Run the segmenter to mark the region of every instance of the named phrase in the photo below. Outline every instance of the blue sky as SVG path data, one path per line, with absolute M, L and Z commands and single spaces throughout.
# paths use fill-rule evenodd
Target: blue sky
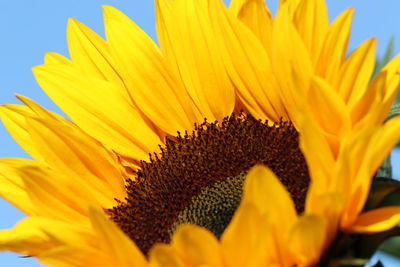
M 57 52 L 68 56 L 65 33 L 68 18 L 72 17 L 84 23 L 102 35 L 103 29 L 101 5 L 105 4 L 117 7 L 130 17 L 155 40 L 153 1 L 149 0 L 57 0 L 0 0 L 0 104 L 11 103 L 18 103 L 14 96 L 15 93 L 26 95 L 49 109 L 60 112 L 58 108 L 50 101 L 37 85 L 31 71 L 31 66 L 43 64 L 43 56 L 45 52 Z M 398 14 L 400 7 L 400 0 L 327 0 L 331 20 L 346 8 L 352 6 L 356 8 L 350 44 L 350 50 L 370 37 L 378 36 L 378 55 L 382 54 L 390 37 L 395 36 L 397 43 L 395 50 L 399 54 L 400 46 L 400 18 Z M 22 149 L 18 147 L 5 130 L 0 124 L 0 157 L 28 157 Z M 0 230 L 11 227 L 24 216 L 0 198 Z M 34 259 L 19 258 L 18 254 L 8 253 L 0 253 L 0 266 L 39 266 Z M 268 1 L 272 9 L 276 9 L 276 1 Z

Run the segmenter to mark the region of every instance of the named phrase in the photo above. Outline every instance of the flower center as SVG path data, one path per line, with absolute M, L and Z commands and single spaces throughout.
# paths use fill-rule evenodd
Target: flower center
M 243 173 L 233 177 L 229 177 L 223 180 L 215 182 L 214 184 L 203 189 L 200 194 L 193 196 L 189 205 L 184 208 L 177 216 L 169 231 L 171 237 L 174 232 L 175 232 L 179 225 L 186 223 L 192 223 L 206 228 L 213 232 L 217 237 L 221 236 L 224 230 L 229 223 L 236 209 L 240 202 L 245 178 L 245 174 Z
M 224 118 L 221 122 L 210 123 L 206 121 L 200 125 L 196 125 L 195 130 L 190 134 L 186 132 L 183 137 L 178 131 L 178 136 L 173 139 L 167 137 L 165 147 L 161 147 L 161 154 L 150 155 L 150 162 L 142 161 L 135 180 L 128 180 L 126 200 L 109 210 L 110 217 L 136 244 L 145 254 L 157 242 L 168 243 L 173 233 L 181 223 L 193 223 L 207 228 L 218 237 L 220 236 L 229 223 L 240 201 L 246 174 L 250 168 L 257 164 L 265 164 L 275 173 L 286 187 L 293 199 L 299 213 L 303 211 L 306 193 L 309 183 L 309 173 L 304 157 L 299 148 L 298 133 L 290 122 L 281 122 L 271 125 L 256 119 L 249 115 L 240 114 Z

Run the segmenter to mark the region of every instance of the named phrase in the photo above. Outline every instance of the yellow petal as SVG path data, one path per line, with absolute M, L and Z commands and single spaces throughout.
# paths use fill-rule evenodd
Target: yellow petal
M 300 4 L 301 0 L 279 0 L 278 10 L 285 6 L 286 4 L 289 8 L 289 11 L 290 17 L 293 17 L 295 12 L 296 11 L 299 4 Z
M 372 176 L 391 150 L 396 144 L 400 138 L 400 116 L 397 116 L 386 122 L 374 135 L 373 138 L 370 142 L 368 148 L 368 152 L 365 156 L 365 166 L 368 170 L 370 175 Z
M 346 55 L 350 32 L 352 18 L 354 11 L 353 9 L 348 9 L 338 16 L 332 24 L 329 29 L 324 41 L 324 44 L 318 62 L 316 69 L 316 73 L 321 76 L 326 78 L 329 82 L 333 82 L 337 75 Z
M 244 203 L 239 206 L 227 228 L 223 234 L 221 240 L 222 252 L 224 256 L 224 260 L 229 267 L 250 267 L 265 266 L 277 258 L 275 244 L 273 236 L 274 234 L 266 216 L 261 215 L 258 209 L 253 205 L 249 203 Z M 268 250 L 268 254 L 264 252 Z
M 385 105 L 382 105 L 385 94 L 386 86 L 386 80 L 387 72 L 382 72 L 370 82 L 367 89 L 359 100 L 348 106 L 351 111 L 351 117 L 354 130 L 370 128 L 378 125 L 382 123 L 387 114 L 388 110 L 383 111 Z M 386 114 L 383 116 L 380 114 L 382 113 Z
M 99 193 L 104 194 L 103 199 L 109 199 L 103 203 L 104 207 L 115 204 L 114 198 L 124 199 L 126 194 L 124 179 L 119 169 L 119 163 L 116 157 L 109 152 L 99 143 L 78 129 L 66 126 L 66 125 L 52 121 L 31 119 L 28 118 L 29 130 L 32 140 L 35 146 L 49 165 L 50 166 L 67 176 L 78 177 L 94 189 L 97 189 Z
M 31 117 L 35 117 L 52 120 L 63 123 L 69 126 L 70 127 L 77 127 L 76 125 L 71 122 L 71 121 L 60 115 L 56 113 L 49 110 L 47 110 L 32 100 L 27 97 L 20 95 L 17 94 L 16 97 L 23 103 L 31 109 L 35 114 L 36 115 Z
M 93 266 L 112 267 L 116 267 L 115 263 L 104 255 L 97 251 L 81 247 L 77 246 L 62 246 L 58 247 L 39 255 L 38 258 L 39 261 L 50 266 L 65 267 L 82 267 Z
M 99 210 L 92 207 L 89 210 L 89 216 L 93 227 L 99 237 L 99 244 L 103 249 L 104 253 L 114 260 L 117 265 L 115 266 L 128 267 L 143 267 L 147 266 L 147 262 L 144 256 L 134 243 L 126 235 Z
M 310 55 L 308 50 L 296 29 L 290 16 L 289 8 L 285 3 L 279 9 L 274 24 L 273 33 L 271 61 L 275 75 L 277 79 L 281 95 L 286 109 L 289 113 L 290 120 L 297 126 L 298 107 L 303 105 L 302 101 L 304 101 L 309 85 L 310 79 L 313 75 L 313 68 Z
M 312 81 L 310 90 L 308 94 L 308 101 L 310 109 L 313 111 L 314 116 L 318 122 L 318 126 L 328 133 L 337 136 L 342 136 L 350 130 L 350 121 L 347 108 L 345 104 L 337 92 L 327 83 L 324 80 L 317 77 L 314 77 Z M 336 118 L 333 121 L 332 118 Z M 336 151 L 337 153 L 338 149 L 337 147 Z
M 310 187 L 307 195 L 306 204 L 306 214 L 314 214 L 326 219 L 326 233 L 325 238 L 326 240 L 324 249 L 327 249 L 326 245 L 329 245 L 336 237 L 339 226 L 340 219 L 344 208 L 345 202 L 345 195 L 341 192 L 324 192 L 325 189 L 317 188 L 312 183 Z
M 28 130 L 28 126 L 26 122 L 26 117 L 35 116 L 35 113 L 26 106 L 11 104 L 0 106 L 0 114 L 3 124 L 14 139 L 31 157 L 39 161 L 43 161 L 43 157 L 36 149 L 29 134 Z
M 400 54 L 393 59 L 383 68 L 381 72 L 376 78 L 380 77 L 382 75 L 386 81 L 383 83 L 379 83 L 377 84 L 383 86 L 382 90 L 384 91 L 383 104 L 381 107 L 380 116 L 378 121 L 381 122 L 384 120 L 394 100 L 397 95 L 400 88 L 400 74 L 399 76 L 400 68 Z M 368 88 L 368 90 L 372 90 L 376 88 Z
M 374 68 L 375 62 L 376 39 L 373 38 L 367 41 L 357 48 L 346 60 L 340 70 L 339 74 L 336 79 L 335 83 L 335 87 L 338 88 L 340 94 L 346 103 L 352 104 L 359 100 L 362 96 L 367 88 L 369 82 Z
M 255 116 L 263 119 L 267 119 L 278 122 L 281 117 L 287 117 L 285 109 L 280 98 L 279 90 L 271 90 L 271 88 L 276 88 L 276 82 L 272 74 L 271 63 L 266 51 L 260 42 L 249 29 L 229 12 L 221 1 L 209 0 L 210 17 L 212 28 L 210 31 L 214 30 L 215 34 L 215 42 L 218 50 L 226 67 L 230 77 L 238 91 L 239 97 L 249 111 Z
M 71 176 L 67 176 L 50 169 L 45 165 L 34 161 L 23 159 L 1 159 L 2 170 L 5 170 L 4 175 L 7 175 L 8 184 L 14 184 L 17 191 L 25 191 L 27 197 L 15 200 L 24 212 L 29 212 L 29 215 L 44 216 L 61 220 L 81 222 L 86 220 L 86 207 L 89 205 L 101 206 L 101 203 L 107 202 L 108 199 L 103 200 L 104 194 L 95 190 L 79 177 Z M 23 204 L 24 199 L 29 201 Z
M 378 128 L 379 130 L 374 135 L 374 140 L 372 140 L 369 146 L 370 150 L 368 160 L 370 160 L 370 168 L 371 172 L 375 172 L 380 165 L 384 159 L 390 152 L 390 151 L 396 144 L 400 138 L 400 116 L 396 116 L 385 123 L 382 127 Z M 381 153 L 378 152 L 381 151 Z
M 302 110 L 300 118 L 301 118 L 298 129 L 300 133 L 300 146 L 305 157 L 310 173 L 311 179 L 317 189 L 320 188 L 328 189 L 333 176 L 335 178 L 335 159 L 328 142 L 320 131 L 312 116 L 306 110 Z M 314 152 L 318 151 L 318 153 Z
M 158 48 L 148 35 L 144 32 L 126 16 L 119 11 L 112 7 L 104 6 L 104 11 L 106 34 L 112 53 L 116 60 L 118 70 L 129 90 L 129 93 L 137 107 L 160 128 L 171 135 L 176 135 L 177 131 L 191 130 L 194 123 L 203 120 L 203 117 L 199 114 L 195 105 L 180 82 L 173 76 Z
M 67 66 L 55 65 L 43 65 L 34 68 L 35 77 L 43 89 L 56 103 L 62 110 L 76 122 L 78 126 L 91 135 L 119 153 L 135 159 L 147 159 L 147 153 L 157 151 L 160 141 L 158 137 L 142 118 L 138 111 L 130 104 L 129 99 L 124 98 L 118 89 L 111 83 L 102 80 L 86 77 Z
M 37 255 L 59 245 L 60 243 L 46 234 L 45 228 L 56 230 L 61 232 L 65 235 L 73 234 L 72 228 L 70 223 L 66 224 L 52 219 L 41 217 L 34 217 L 29 217 L 21 221 L 10 230 L 0 230 L 0 250 L 7 250 L 33 256 Z
M 71 61 L 67 58 L 57 53 L 51 52 L 47 52 L 45 55 L 44 60 L 45 64 L 63 64 L 67 65 L 71 64 Z
M 28 106 L 18 105 L 6 105 L 0 106 L 0 112 L 3 122 L 7 129 L 20 146 L 33 158 L 41 162 L 45 162 L 45 160 L 38 150 L 36 150 L 35 144 L 32 143 L 32 139 L 29 133 L 29 125 L 27 125 L 27 118 L 33 118 L 38 117 L 56 121 L 67 124 L 69 126 L 74 127 L 74 124 L 69 121 L 63 117 L 53 112 L 47 110 L 28 98 L 17 94 L 17 98 Z
M 17 97 L 30 107 L 16 105 L 3 107 L 3 111 L 12 121 L 7 124 L 16 140 L 19 141 L 34 158 L 44 163 L 51 165 L 62 173 L 71 175 L 77 177 L 81 177 L 82 181 L 90 183 L 93 188 L 98 188 L 98 194 L 103 195 L 99 200 L 105 199 L 104 206 L 109 206 L 114 204 L 114 198 L 124 199 L 125 195 L 124 181 L 122 175 L 119 170 L 119 163 L 115 157 L 97 142 L 82 132 L 71 122 L 61 116 L 46 110 L 31 100 L 22 96 Z M 45 118 L 47 123 L 42 124 L 32 118 L 35 117 Z M 12 122 L 21 127 L 12 127 Z
M 328 30 L 328 24 L 329 22 L 326 5 L 324 0 L 312 0 L 310 1 L 301 1 L 296 10 L 294 17 L 294 23 L 297 29 L 303 40 L 305 45 L 308 49 L 312 58 L 312 62 L 315 64 L 320 54 L 325 36 Z
M 36 213 L 37 208 L 33 204 L 25 188 L 25 184 L 17 172 L 15 167 L 20 165 L 23 162 L 30 162 L 29 160 L 21 159 L 4 159 L 4 158 L 0 160 L 0 196 L 1 196 L 27 215 L 32 215 Z
M 150 251 L 150 262 L 149 266 L 152 267 L 183 267 L 188 266 L 181 257 L 175 248 L 171 246 L 164 244 L 156 244 Z
M 390 229 L 400 224 L 400 206 L 394 206 L 392 207 L 384 207 L 369 211 L 365 212 L 358 216 L 356 220 L 349 226 L 345 230 L 352 232 L 361 233 L 367 233 L 382 232 Z
M 324 247 L 325 242 L 326 228 L 326 222 L 324 218 L 319 216 L 313 215 L 305 215 L 301 216 L 291 230 L 289 236 L 288 245 L 290 248 L 292 254 L 295 259 L 298 266 L 312 266 L 318 263 L 319 259 L 321 258 Z
M 269 53 L 271 49 L 271 44 L 273 21 L 272 16 L 268 8 L 263 0 L 233 0 L 230 4 L 229 8 L 232 13 L 248 27 L 255 34 L 266 49 Z
M 172 69 L 177 76 L 181 78 L 188 92 L 196 105 L 204 116 L 211 120 L 219 120 L 232 113 L 235 102 L 235 94 L 233 86 L 225 68 L 222 53 L 216 42 L 218 42 L 217 35 L 210 19 L 210 0 L 200 0 L 193 1 L 179 0 L 175 1 L 165 0 L 157 0 L 156 5 L 157 27 L 158 36 L 161 48 Z
M 56 244 L 56 246 L 37 255 L 38 259 L 42 262 L 58 266 L 114 266 L 106 253 L 102 253 L 98 248 L 99 242 L 88 220 L 86 224 L 82 225 L 71 224 L 71 222 L 64 222 L 55 221 L 52 228 L 48 228 L 46 224 L 41 225 L 40 227 L 45 234 Z
M 287 190 L 271 170 L 261 165 L 257 165 L 250 170 L 246 178 L 242 200 L 243 203 L 251 203 L 257 207 L 261 214 L 268 214 L 273 222 L 286 222 L 277 226 L 284 232 L 291 227 L 297 217 L 293 202 Z
M 119 75 L 115 69 L 115 63 L 110 53 L 109 48 L 104 40 L 89 28 L 83 24 L 73 19 L 69 19 L 67 31 L 67 36 L 69 52 L 74 66 L 82 70 L 87 75 L 89 75 L 112 82 L 128 97 L 125 87 Z
M 393 148 L 400 138 L 400 116 L 398 116 L 388 121 L 382 126 L 372 130 L 367 130 L 364 135 L 361 134 L 354 139 L 352 145 L 357 148 L 358 147 L 359 152 L 354 155 L 351 162 L 355 162 L 359 161 L 359 164 L 353 167 L 353 172 L 347 177 L 352 177 L 352 184 L 349 201 L 342 219 L 342 225 L 346 227 L 352 223 L 361 211 L 364 205 L 370 190 L 371 180 L 377 169 Z M 362 161 L 356 158 L 362 154 Z
M 174 234 L 172 240 L 172 246 L 183 256 L 184 260 L 192 266 L 199 266 L 206 265 L 216 267 L 221 267 L 223 266 L 220 248 L 219 243 L 216 237 L 210 232 L 204 228 L 200 227 L 196 225 L 181 225 L 178 229 Z
M 74 221 L 81 222 L 85 220 L 86 206 L 85 204 L 88 202 L 94 205 L 96 204 L 95 198 L 82 194 L 87 193 L 87 189 L 77 183 L 75 190 L 82 190 L 75 193 L 71 188 L 64 188 L 62 181 L 55 173 L 42 167 L 35 165 L 28 165 L 21 167 L 17 170 L 25 185 L 26 190 L 28 193 L 33 205 L 37 207 L 37 215 L 39 215 L 66 221 Z M 86 198 L 90 198 L 92 199 L 91 203 Z
M 385 98 L 384 97 L 385 102 L 387 102 L 391 103 L 390 100 L 392 97 L 392 95 L 396 95 L 396 94 L 399 89 L 400 79 L 399 70 L 400 72 L 400 55 L 398 55 L 388 63 L 384 67 L 381 72 L 387 72 L 386 81 L 387 87 L 386 85 Z

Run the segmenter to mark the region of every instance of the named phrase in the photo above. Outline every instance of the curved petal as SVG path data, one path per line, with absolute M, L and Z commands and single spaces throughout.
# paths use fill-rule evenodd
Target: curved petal
M 71 63 L 71 61 L 67 58 L 62 55 L 61 55 L 57 53 L 51 52 L 47 52 L 45 55 L 44 60 L 45 64 L 59 64 L 70 65 Z
M 273 19 L 271 14 L 268 8 L 265 4 L 265 0 L 232 0 L 229 7 L 230 11 L 252 31 L 256 35 L 267 51 L 269 53 L 271 53 L 271 43 L 272 35 Z
M 223 265 L 219 243 L 216 237 L 210 232 L 204 228 L 200 227 L 196 225 L 189 225 L 181 225 L 178 229 L 174 234 L 172 240 L 172 245 L 176 250 L 179 254 L 180 253 L 183 257 L 189 266 L 205 266 L 222 267 Z
M 338 74 L 341 67 L 346 56 L 347 47 L 349 40 L 351 24 L 354 11 L 353 9 L 348 9 L 338 16 L 332 24 L 329 29 L 326 35 L 321 53 L 317 64 L 315 69 L 317 74 L 327 79 L 328 82 L 332 83 Z
M 154 267 L 187 267 L 186 263 L 184 261 L 181 256 L 175 248 L 169 245 L 163 244 L 157 244 L 155 245 L 154 245 L 150 252 L 150 262 L 149 266 Z
M 275 175 L 273 172 L 264 166 L 260 165 L 255 165 L 249 172 L 246 178 L 246 181 L 242 198 L 242 203 L 252 203 L 258 209 L 261 214 L 268 214 L 271 220 L 272 221 L 279 224 L 278 227 L 281 228 L 282 232 L 287 232 L 290 227 L 295 221 L 297 217 L 293 202 L 290 195 L 284 186 Z M 278 223 L 283 221 L 287 223 L 281 224 Z
M 191 130 L 194 126 L 194 122 L 199 122 L 203 120 L 192 100 L 183 86 L 172 74 L 158 48 L 152 40 L 135 24 L 126 16 L 122 13 L 114 8 L 108 6 L 104 6 L 104 13 L 107 41 L 109 42 L 112 53 L 117 63 L 117 68 L 122 77 L 136 106 L 159 127 L 166 132 L 175 136 L 177 131 Z M 222 105 L 223 101 L 218 103 Z
M 114 260 L 116 266 L 127 267 L 143 267 L 147 266 L 147 261 L 144 256 L 134 243 L 113 223 L 100 211 L 90 206 L 89 211 L 89 216 L 92 226 L 96 233 L 99 239 L 99 245 L 103 250 L 105 255 L 107 255 Z
M 35 114 L 36 115 L 31 117 L 36 117 L 44 119 L 52 120 L 53 121 L 62 123 L 69 126 L 70 127 L 77 127 L 76 125 L 66 118 L 56 113 L 49 110 L 47 110 L 41 106 L 37 103 L 27 97 L 20 95 L 17 94 L 16 97 L 30 109 L 35 113 Z
M 303 40 L 305 45 L 310 53 L 312 60 L 313 64 L 316 64 L 321 51 L 326 34 L 329 28 L 329 21 L 326 4 L 324 0 L 312 0 L 310 1 L 301 1 L 298 6 L 295 12 L 293 20 L 296 27 L 299 33 Z
M 26 106 L 13 104 L 9 104 L 0 106 L 0 113 L 1 119 L 4 125 L 7 130 L 18 144 L 33 158 L 39 161 L 45 162 L 42 155 L 37 151 L 33 143 L 30 135 L 28 131 L 28 126 L 26 122 L 26 118 L 30 116 L 35 116 L 35 113 Z
M 308 166 L 313 187 L 329 190 L 330 184 L 334 179 L 336 170 L 335 167 L 335 158 L 332 152 L 328 141 L 321 132 L 309 111 L 307 110 L 302 110 L 299 122 L 300 121 L 298 129 L 300 133 L 300 146 L 305 157 Z
M 289 7 L 287 4 L 283 4 L 278 10 L 275 21 L 273 31 L 271 62 L 281 96 L 290 119 L 297 128 L 298 120 L 298 108 L 304 104 L 303 102 L 306 98 L 307 91 L 310 85 L 310 80 L 314 72 L 309 52 L 291 19 Z
M 226 71 L 221 53 L 221 49 L 216 44 L 217 37 L 210 18 L 210 0 L 197 0 L 193 1 L 179 0 L 175 1 L 165 0 L 156 0 L 157 27 L 158 37 L 162 51 L 172 68 L 176 76 L 182 80 L 188 92 L 196 105 L 204 116 L 211 120 L 219 120 L 231 114 L 234 108 L 235 100 L 235 95 L 234 88 Z
M 19 145 L 33 158 L 44 163 L 45 160 L 38 150 L 37 151 L 31 137 L 29 133 L 29 126 L 27 123 L 27 118 L 41 118 L 56 122 L 72 128 L 77 127 L 72 122 L 61 116 L 55 113 L 45 109 L 30 99 L 24 96 L 16 95 L 18 99 L 26 105 L 4 105 L 0 106 L 0 112 L 3 122 L 7 129 Z
M 249 203 L 244 203 L 239 206 L 227 228 L 221 238 L 222 252 L 224 256 L 224 262 L 226 262 L 229 267 L 247 267 L 268 266 L 267 263 L 275 262 L 278 256 L 273 237 L 274 234 L 271 225 L 268 220 L 268 216 L 263 216 L 255 206 Z M 268 250 L 268 254 L 264 252 Z
M 76 128 L 67 127 L 63 124 L 50 121 L 27 118 L 30 134 L 34 145 L 49 165 L 54 169 L 68 176 L 77 177 L 86 183 L 94 189 L 97 189 L 99 193 L 104 194 L 103 199 L 108 199 L 104 207 L 115 204 L 114 197 L 123 200 L 126 194 L 124 179 L 119 169 L 119 163 L 116 157 L 108 151 L 99 143 Z
M 397 55 L 396 57 L 392 59 L 389 63 L 387 63 L 381 71 L 382 73 L 386 72 L 387 73 L 386 80 L 386 85 L 385 96 L 384 101 L 391 104 L 391 100 L 393 96 L 397 93 L 399 89 L 400 79 L 399 70 L 400 72 L 400 55 Z
M 355 146 L 364 147 L 364 153 L 360 164 L 360 168 L 356 171 L 356 175 L 353 179 L 352 186 L 352 191 L 350 195 L 353 198 L 347 207 L 348 209 L 346 213 L 345 220 L 341 223 L 345 225 L 350 224 L 361 211 L 364 205 L 370 190 L 371 182 L 371 178 L 400 138 L 400 116 L 398 116 L 388 121 L 382 126 L 369 133 L 371 139 L 368 139 L 368 134 L 364 140 L 360 138 L 355 139 Z M 366 142 L 368 146 L 364 146 Z
M 84 248 L 77 245 L 75 246 L 60 246 L 50 250 L 43 253 L 38 256 L 39 261 L 43 263 L 51 266 L 64 267 L 82 267 L 93 266 L 116 267 L 115 263 L 100 252 L 93 249 Z
M 282 103 L 279 90 L 271 90 L 271 88 L 278 88 L 272 72 L 270 58 L 261 43 L 249 29 L 229 12 L 221 1 L 213 0 L 209 0 L 210 18 L 211 24 L 215 33 L 215 41 L 222 56 L 222 58 L 230 77 L 238 91 L 239 97 L 246 107 L 253 115 L 262 119 L 268 119 L 276 122 L 282 117 L 286 118 L 287 116 L 285 108 Z
M 400 206 L 396 206 L 392 207 L 384 207 L 373 210 L 360 214 L 354 222 L 345 229 L 346 230 L 351 232 L 360 233 L 372 233 L 385 231 L 390 229 L 400 224 Z
M 64 174 L 74 177 L 79 177 L 94 188 L 97 188 L 99 193 L 105 195 L 100 199 L 108 199 L 104 205 L 107 206 L 114 204 L 114 198 L 124 199 L 125 195 L 124 181 L 117 158 L 94 139 L 88 136 L 83 132 L 74 124 L 61 116 L 46 110 L 31 100 L 22 96 L 18 96 L 19 99 L 28 105 L 28 107 L 19 105 L 6 105 L 2 107 L 4 113 L 3 118 L 10 118 L 6 125 L 14 137 L 34 158 Z
M 71 18 L 68 23 L 67 34 L 68 45 L 69 51 L 74 67 L 81 69 L 85 74 L 109 81 L 113 83 L 123 91 L 126 95 L 128 97 L 123 81 L 115 68 L 115 63 L 109 50 L 107 43 L 99 36 L 89 28 L 83 24 Z
M 367 89 L 358 101 L 348 105 L 351 112 L 351 117 L 354 130 L 357 131 L 360 129 L 373 127 L 382 123 L 388 112 L 385 108 L 384 100 L 386 87 L 386 80 L 387 72 L 382 72 L 370 82 Z
M 73 194 L 71 189 L 66 189 L 60 181 L 59 177 L 49 170 L 44 169 L 39 166 L 32 165 L 30 166 L 23 166 L 17 170 L 23 180 L 27 192 L 34 206 L 38 207 L 37 211 L 39 215 L 60 220 L 72 222 L 76 221 L 81 222 L 85 220 L 85 204 L 88 202 L 93 204 L 97 204 L 94 197 L 82 195 L 83 191 L 87 193 L 88 189 L 83 187 L 79 187 L 81 192 Z M 91 201 L 86 200 L 89 197 Z M 78 187 L 79 184 L 74 186 Z
M 346 134 L 350 129 L 350 119 L 348 114 L 348 110 L 345 104 L 337 92 L 327 83 L 323 79 L 316 77 L 314 77 L 311 84 L 310 90 L 308 94 L 308 100 L 309 106 L 313 113 L 321 129 L 330 134 L 337 136 L 342 136 Z M 338 147 L 335 151 L 338 152 Z M 331 118 L 335 118 L 334 120 Z
M 49 218 L 32 216 L 20 221 L 13 229 L 7 230 L 0 230 L 0 250 L 9 250 L 31 256 L 35 256 L 60 245 L 59 241 L 49 236 L 46 232 L 46 228 L 70 237 L 75 235 L 76 228 L 70 223 L 65 223 Z
M 161 142 L 159 138 L 142 118 L 139 113 L 112 83 L 106 81 L 88 77 L 85 77 L 71 67 L 59 65 L 43 65 L 34 68 L 35 77 L 43 89 L 63 111 L 75 121 L 79 127 L 104 144 L 121 154 L 138 160 L 147 158 L 147 154 L 158 150 L 158 146 Z
M 339 72 L 339 75 L 337 75 L 335 83 L 335 88 L 338 88 L 340 94 L 346 103 L 350 105 L 359 100 L 365 92 L 366 89 L 371 77 L 375 64 L 376 39 L 373 38 L 365 42 L 354 51 L 345 61 Z
M 396 116 L 388 121 L 382 126 L 377 129 L 373 135 L 373 139 L 369 143 L 367 152 L 365 156 L 365 162 L 364 167 L 368 170 L 368 174 L 372 177 L 373 175 L 396 144 L 400 138 L 400 116 Z
M 293 17 L 296 10 L 297 10 L 297 6 L 303 1 L 301 0 L 279 0 L 278 3 L 278 9 L 282 8 L 282 5 L 283 7 L 285 3 L 289 8 L 290 13 L 289 13 L 291 17 Z
M 31 161 L 27 160 L 21 159 L 4 159 L 4 158 L 0 160 L 0 196 L 1 196 L 27 215 L 33 215 L 37 213 L 37 208 L 32 202 L 29 195 L 26 190 L 23 180 L 20 176 L 15 167 L 20 165 L 23 162 L 27 163 Z
M 305 215 L 301 216 L 291 230 L 289 236 L 288 245 L 295 260 L 298 266 L 313 266 L 318 263 L 323 251 L 326 240 L 326 233 L 327 227 L 325 219 L 322 217 L 314 215 Z
M 312 184 L 307 195 L 306 206 L 306 214 L 310 214 L 317 215 L 323 218 L 325 218 L 326 222 L 325 245 L 324 249 L 327 249 L 327 245 L 329 245 L 336 237 L 339 226 L 340 221 L 346 200 L 345 195 L 341 192 L 328 192 L 320 193 L 325 189 L 317 188 Z
M 22 210 L 32 216 L 40 216 L 73 222 L 80 222 L 85 221 L 86 215 L 86 208 L 90 205 L 102 207 L 102 204 L 110 202 L 110 199 L 104 196 L 104 193 L 97 191 L 86 183 L 83 179 L 71 175 L 67 176 L 50 169 L 46 166 L 37 162 L 25 159 L 1 159 L 0 164 L 4 173 L 7 186 L 12 186 L 20 192 L 24 192 L 24 198 L 14 200 Z M 29 202 L 24 203 L 25 199 Z
M 393 59 L 383 68 L 381 72 L 376 78 L 382 75 L 386 82 L 382 83 L 378 84 L 385 87 L 383 89 L 384 92 L 383 99 L 383 105 L 381 105 L 380 116 L 378 121 L 381 122 L 384 120 L 395 98 L 398 94 L 400 87 L 400 74 L 399 76 L 400 68 L 400 54 Z M 368 90 L 374 90 L 373 85 L 372 88 L 368 88 Z

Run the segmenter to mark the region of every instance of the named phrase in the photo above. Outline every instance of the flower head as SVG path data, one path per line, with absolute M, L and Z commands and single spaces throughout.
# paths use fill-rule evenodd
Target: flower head
M 397 92 L 400 82 L 400 56 L 396 57 L 371 81 L 375 60 L 375 39 L 369 40 L 346 56 L 353 9 L 346 10 L 330 24 L 324 0 L 281 0 L 275 19 L 262 0 L 233 0 L 228 9 L 220 0 L 156 0 L 156 10 L 159 47 L 131 20 L 113 7 L 104 6 L 106 36 L 104 40 L 80 22 L 70 19 L 68 26 L 68 42 L 71 59 L 52 53 L 46 54 L 45 64 L 34 68 L 35 77 L 43 89 L 72 121 L 45 109 L 26 97 L 18 96 L 24 105 L 2 105 L 0 111 L 3 122 L 14 138 L 34 159 L 1 159 L 0 164 L 0 195 L 29 215 L 12 229 L 0 231 L 0 248 L 38 257 L 44 263 L 59 266 L 308 266 L 327 263 L 335 257 L 330 249 L 340 236 L 349 233 L 361 234 L 386 231 L 400 223 L 400 206 L 365 209 L 374 174 L 400 136 L 400 118 L 384 121 Z

